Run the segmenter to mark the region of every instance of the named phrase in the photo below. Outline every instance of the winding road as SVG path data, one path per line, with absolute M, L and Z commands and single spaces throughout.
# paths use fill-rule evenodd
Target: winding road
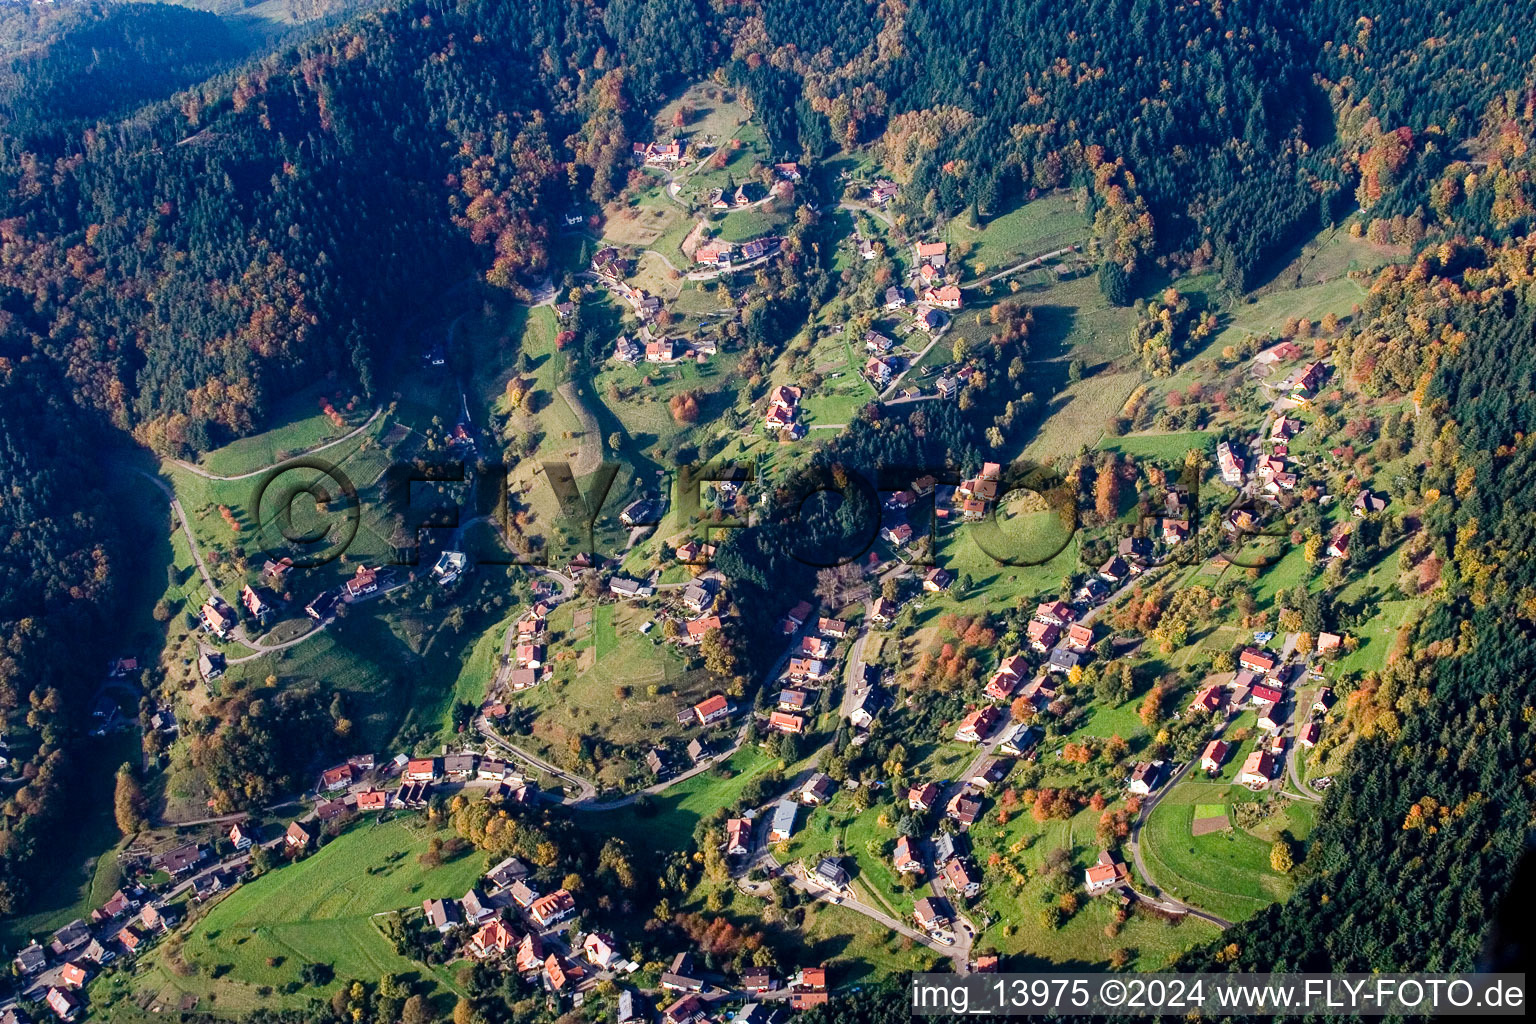
M 279 461 L 278 465 L 290 459 L 312 455 L 343 443 L 367 430 L 383 412 L 383 406 L 378 406 L 362 424 L 340 437 L 304 450 Z M 173 459 L 171 462 L 180 468 L 206 479 L 214 481 L 236 481 L 254 478 L 269 471 L 272 467 L 268 466 L 244 473 L 232 475 L 223 475 L 213 473 L 185 460 Z

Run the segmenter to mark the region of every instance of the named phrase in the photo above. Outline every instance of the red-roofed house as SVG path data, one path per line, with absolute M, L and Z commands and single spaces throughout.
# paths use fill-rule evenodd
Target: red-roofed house
M 1230 748 L 1227 742 L 1219 739 L 1210 741 L 1203 750 L 1200 764 L 1202 769 L 1209 772 L 1219 771 L 1226 759 Z
M 955 738 L 962 742 L 980 742 L 990 734 L 1001 717 L 1001 713 L 995 705 L 988 705 L 973 711 L 965 717 L 957 730 Z
M 694 710 L 701 726 L 706 726 L 727 716 L 731 713 L 731 706 L 727 698 L 723 695 L 715 695 L 701 702 L 695 706 Z

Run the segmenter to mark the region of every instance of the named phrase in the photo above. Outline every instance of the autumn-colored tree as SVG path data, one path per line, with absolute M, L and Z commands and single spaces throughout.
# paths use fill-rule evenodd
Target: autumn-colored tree
M 689 425 L 697 422 L 701 412 L 700 402 L 697 392 L 689 391 L 673 395 L 669 402 L 669 408 L 675 421 L 680 424 Z
M 114 812 L 117 825 L 121 833 L 126 836 L 142 831 L 147 825 L 147 801 L 131 764 L 124 762 L 117 771 L 114 801 Z

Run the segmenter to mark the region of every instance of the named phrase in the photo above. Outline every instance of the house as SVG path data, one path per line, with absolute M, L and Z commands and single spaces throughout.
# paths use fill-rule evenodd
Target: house
M 1075 651 L 1064 648 L 1057 648 L 1050 653 L 1046 666 L 1050 673 L 1064 674 L 1069 673 L 1081 663 L 1081 655 Z
M 709 756 L 710 752 L 708 747 L 699 738 L 692 738 L 686 748 L 686 752 L 692 763 L 697 764 Z
M 759 995 L 778 989 L 778 981 L 768 969 L 759 967 L 750 967 L 743 971 L 740 978 L 740 987 L 749 994 Z
M 840 620 L 822 617 L 818 621 L 818 631 L 825 637 L 836 639 L 844 639 L 847 635 L 847 622 Z
M 301 850 L 307 848 L 312 838 L 310 833 L 296 821 L 291 823 L 285 832 L 285 845 L 291 849 Z
M 325 591 L 318 595 L 305 606 L 306 615 L 318 622 L 327 622 L 335 616 L 337 607 L 341 602 L 341 597 L 338 591 Z
M 1211 772 L 1219 771 L 1227 758 L 1230 748 L 1229 744 L 1223 740 L 1216 739 L 1209 742 L 1201 755 L 1200 766 L 1204 771 Z
M 787 668 L 787 674 L 792 679 L 798 680 L 802 679 L 819 680 L 825 677 L 829 671 L 829 665 L 825 662 L 814 658 L 792 657 Z
M 165 932 L 178 923 L 181 918 L 182 912 L 180 907 L 173 905 L 167 905 L 163 907 L 157 907 L 152 904 L 148 904 L 143 907 L 139 919 L 141 924 L 152 932 L 159 933 Z
M 900 873 L 921 873 L 925 868 L 912 840 L 906 836 L 900 836 L 896 842 L 893 857 L 893 863 L 896 870 Z
M 1237 780 L 1240 784 L 1252 787 L 1259 787 L 1268 785 L 1274 773 L 1274 760 L 1268 752 L 1256 749 L 1245 761 Z
M 1320 723 L 1314 720 L 1307 723 L 1298 735 L 1298 741 L 1303 748 L 1311 749 L 1316 745 L 1320 737 Z
M 930 592 L 946 592 L 953 582 L 953 576 L 947 569 L 940 567 L 932 567 L 925 572 L 922 585 L 924 590 Z
M 198 659 L 198 674 L 206 681 L 210 681 L 224 674 L 226 667 L 226 658 L 223 653 L 209 650 L 201 650 Z
M 100 920 L 109 920 L 117 918 L 138 906 L 138 901 L 129 895 L 123 890 L 119 888 L 103 905 L 97 913 L 100 915 Z
M 848 719 L 856 728 L 868 729 L 883 703 L 883 698 L 880 691 L 871 686 L 857 699 L 856 705 L 849 712 Z
M 476 777 L 481 780 L 490 781 L 503 781 L 507 776 L 509 768 L 507 762 L 494 759 L 482 759 L 477 766 Z
M 293 569 L 293 562 L 289 557 L 276 560 L 268 559 L 264 561 L 262 569 L 262 576 L 280 585 L 284 583 Z
M 1335 700 L 1333 691 L 1328 687 L 1323 687 L 1319 689 L 1312 706 L 1313 710 L 1320 713 L 1326 713 L 1332 706 Z
M 1160 761 L 1138 763 L 1133 770 L 1128 788 L 1131 793 L 1139 795 L 1147 795 L 1157 788 L 1161 781 L 1164 762 Z
M 1349 531 L 1343 531 L 1333 537 L 1326 549 L 1326 555 L 1336 558 L 1347 557 L 1351 535 Z
M 187 843 L 163 853 L 157 858 L 158 866 L 174 877 L 184 874 L 200 863 L 203 857 L 203 850 L 195 843 Z
M 929 810 L 938 799 L 940 795 L 940 789 L 935 783 L 929 782 L 919 786 L 914 786 L 910 788 L 907 795 L 910 809 L 925 812 Z
M 633 365 L 639 361 L 644 355 L 644 349 L 626 335 L 620 335 L 615 344 L 614 359 L 620 362 Z
M 609 582 L 609 592 L 615 596 L 624 599 L 650 596 L 653 591 L 648 583 L 614 575 Z
M 1273 671 L 1278 663 L 1278 659 L 1270 653 L 1252 648 L 1246 648 L 1240 653 L 1238 662 L 1240 667 L 1260 675 L 1266 675 Z
M 771 820 L 768 836 L 770 842 L 784 842 L 793 835 L 799 805 L 790 799 L 786 798 L 780 800 L 775 806 Z
M 1386 508 L 1388 503 L 1387 499 L 1377 495 L 1368 490 L 1362 490 L 1355 500 L 1352 506 L 1352 515 L 1357 518 L 1362 518 L 1382 511 Z
M 87 945 L 82 954 L 83 958 L 100 966 L 104 965 L 116 959 L 116 953 L 97 939 L 93 938 Z M 4 1024 L 3 1019 L 0 1019 L 0 1024 Z
M 918 327 L 931 334 L 941 330 L 946 322 L 944 315 L 936 308 L 929 306 L 919 310 L 914 321 Z
M 894 311 L 903 308 L 907 305 L 907 297 L 904 289 L 895 285 L 890 285 L 883 294 L 884 307 L 885 311 Z
M 484 957 L 505 955 L 516 943 L 516 936 L 498 919 L 493 917 L 480 928 L 471 939 L 471 946 L 476 956 Z
M 583 955 L 595 968 L 606 969 L 620 958 L 612 937 L 606 934 L 594 932 L 588 934 L 583 941 L 582 946 Z
M 769 716 L 768 723 L 769 730 L 789 734 L 801 734 L 804 730 L 804 719 L 800 716 L 778 711 L 772 711 Z
M 629 989 L 621 989 L 618 994 L 618 1000 L 615 1020 L 617 1024 L 630 1024 L 642 1019 L 636 1008 L 635 993 Z
M 1287 741 L 1285 737 L 1277 733 L 1271 739 L 1269 747 L 1269 752 L 1278 759 L 1284 755 Z
M 508 857 L 489 870 L 485 876 L 492 886 L 497 890 L 508 888 L 515 882 L 527 876 L 529 872 L 528 867 L 515 857 Z
M 871 620 L 877 623 L 886 624 L 892 623 L 899 612 L 899 606 L 894 602 L 883 597 L 876 600 L 871 609 Z
M 801 645 L 801 655 L 813 659 L 824 659 L 830 656 L 833 646 L 829 640 L 823 637 L 814 635 L 807 635 L 802 638 Z
M 144 941 L 144 936 L 130 926 L 122 928 L 117 934 L 116 940 L 123 948 L 126 955 L 131 956 L 135 954 Z
M 253 617 L 260 618 L 270 611 L 271 607 L 260 592 L 246 583 L 242 588 L 240 596 L 242 602 Z
M 866 361 L 863 370 L 864 375 L 876 384 L 881 385 L 889 384 L 893 377 L 895 372 L 892 359 L 888 357 L 872 357 Z
M 801 788 L 799 792 L 800 798 L 804 803 L 814 806 L 825 802 L 831 795 L 835 787 L 833 780 L 823 773 L 817 772 L 812 775 Z
M 334 791 L 346 789 L 354 780 L 354 774 L 355 770 L 352 765 L 345 763 L 322 771 L 321 786 L 328 791 Z
M 959 383 L 957 379 L 947 374 L 941 374 L 935 381 L 935 391 L 938 396 L 946 400 L 952 399 L 958 394 Z
M 34 941 L 19 951 L 12 962 L 16 968 L 24 977 L 38 973 L 45 969 L 48 964 L 47 955 L 42 946 Z
M 1218 443 L 1217 450 L 1218 463 L 1223 481 L 1233 487 L 1241 486 L 1246 466 L 1244 458 L 1235 450 L 1233 445 L 1225 441 Z
M 445 933 L 464 921 L 457 903 L 451 899 L 430 899 L 423 901 L 422 908 L 428 924 L 440 933 Z
M 658 339 L 647 342 L 645 346 L 645 359 L 648 363 L 666 365 L 678 361 L 678 351 L 674 339 Z
M 1011 722 L 999 741 L 998 750 L 1004 754 L 1014 756 L 1025 756 L 1037 746 L 1042 736 L 1040 729 L 1022 722 Z
M 523 910 L 529 908 L 535 900 L 539 898 L 539 892 L 522 879 L 513 882 L 507 889 L 508 894 L 516 905 Z
M 915 244 L 916 263 L 921 265 L 926 263 L 937 268 L 944 268 L 947 263 L 947 243 L 942 241 L 928 243 L 920 242 Z
M 815 991 L 824 991 L 827 987 L 826 970 L 824 966 L 803 968 L 796 979 L 792 981 L 793 987 Z
M 53 933 L 49 948 L 55 957 L 66 958 L 86 945 L 91 939 L 90 926 L 82 919 L 75 919 Z
M 841 889 L 847 886 L 850 876 L 846 869 L 842 867 L 839 858 L 829 856 L 821 859 L 814 870 L 814 878 L 824 886 L 831 889 Z
M 730 715 L 733 707 L 724 695 L 714 695 L 701 702 L 694 707 L 694 711 L 701 726 L 707 726 Z
M 1264 684 L 1255 684 L 1251 689 L 1249 695 L 1249 702 L 1253 705 L 1268 705 L 1272 706 L 1279 703 L 1283 698 L 1283 692 L 1277 688 Z
M 367 790 L 356 793 L 356 807 L 359 812 L 380 811 L 387 809 L 389 797 L 388 792 L 383 790 Z
M 1006 778 L 1012 766 L 1012 762 L 1004 759 L 994 758 L 988 758 L 980 764 L 969 780 L 971 784 L 982 790 L 986 790 Z
M 562 888 L 550 894 L 537 899 L 528 907 L 531 918 L 542 928 L 547 928 L 572 915 L 576 908 L 575 900 L 568 890 Z
M 471 887 L 459 901 L 460 908 L 466 921 L 472 924 L 479 924 L 494 916 L 496 912 L 494 907 L 490 906 L 484 894 L 477 888 Z
M 406 781 L 435 781 L 438 775 L 438 761 L 434 758 L 409 759 L 402 777 Z
M 1144 562 L 1152 557 L 1152 544 L 1150 540 L 1143 537 L 1127 537 L 1120 540 L 1117 547 L 1117 554 L 1124 559 Z
M 931 286 L 938 282 L 942 282 L 944 276 L 941 270 L 925 263 L 918 268 L 918 275 L 925 286 Z
M 1117 860 L 1108 850 L 1101 852 L 1096 863 L 1085 870 L 1085 886 L 1089 895 L 1096 895 L 1114 888 L 1124 880 L 1127 874 L 1126 866 Z
M 1112 584 L 1118 584 L 1130 575 L 1131 569 L 1128 563 L 1116 554 L 1100 566 L 1097 572 L 1101 578 Z
M 955 739 L 962 742 L 980 742 L 988 736 L 1001 717 L 1001 713 L 995 705 L 987 705 L 971 712 L 963 720 L 956 733 Z
M 62 1020 L 72 1020 L 82 1007 L 78 998 L 68 991 L 55 987 L 50 987 L 47 991 L 45 1000 L 50 1009 Z
M 877 179 L 870 188 L 870 198 L 875 202 L 883 206 L 898 194 L 899 188 L 894 182 L 888 179 Z
M 962 304 L 961 291 L 955 284 L 945 284 L 940 286 L 927 288 L 923 294 L 923 301 L 937 307 L 949 310 L 959 310 Z
M 718 267 L 729 266 L 734 247 L 730 243 L 715 239 L 697 246 L 694 256 L 695 262 Z
M 1088 650 L 1094 643 L 1094 631 L 1091 625 L 1079 623 L 1072 623 L 1067 630 L 1067 643 L 1072 649 L 1080 652 Z
M 955 835 L 940 831 L 935 833 L 932 839 L 933 853 L 933 860 L 935 864 L 941 866 L 958 855 L 959 851 Z
M 707 583 L 696 580 L 689 583 L 684 590 L 682 598 L 684 605 L 695 614 L 701 614 L 707 611 L 714 604 L 715 594 L 713 588 Z
M 702 990 L 704 983 L 697 975 L 692 952 L 682 951 L 675 955 L 668 970 L 662 973 L 660 980 L 661 987 L 668 991 L 696 992 Z
M 1221 686 L 1212 685 L 1206 687 L 1200 691 L 1190 705 L 1191 711 L 1204 712 L 1215 712 L 1222 705 L 1222 697 Z
M 1069 606 L 1057 600 L 1038 605 L 1033 617 L 1035 620 L 1051 624 L 1060 627 L 1064 627 L 1075 619 L 1075 614 Z
M 469 753 L 461 753 L 446 756 L 443 761 L 444 773 L 450 780 L 463 782 L 475 776 L 477 763 L 477 756 Z
M 200 618 L 204 628 L 222 638 L 229 638 L 239 624 L 238 618 L 232 608 L 215 596 L 202 605 L 200 611 Z
M 895 343 L 893 339 L 872 329 L 868 329 L 864 337 L 866 352 L 878 355 L 883 355 L 887 353 L 894 347 Z
M 1175 546 L 1181 544 L 1188 539 L 1190 532 L 1188 521 L 1178 519 L 1164 518 L 1160 523 L 1162 538 L 1165 544 Z
M 726 841 L 725 848 L 728 856 L 744 856 L 750 852 L 752 823 L 748 818 L 733 818 L 726 821 Z
M 1340 648 L 1343 638 L 1338 634 L 1327 632 L 1320 632 L 1317 637 L 1316 644 L 1316 652 L 1322 654 Z
M 1279 712 L 1277 704 L 1269 704 L 1259 714 L 1256 725 L 1263 731 L 1277 734 L 1284 725 L 1285 717 Z
M 529 931 L 519 944 L 515 960 L 516 969 L 521 973 L 527 974 L 541 969 L 544 962 L 544 953 L 541 939 L 537 932 Z
M 929 932 L 942 928 L 952 921 L 952 911 L 947 901 L 937 897 L 925 897 L 916 901 L 914 908 L 914 917 L 921 928 Z
M 966 858 L 956 857 L 945 864 L 942 870 L 943 881 L 950 890 L 965 898 L 972 898 L 980 892 L 979 874 Z
M 893 526 L 888 526 L 881 529 L 880 535 L 883 540 L 895 547 L 902 547 L 910 543 L 914 535 L 913 527 L 909 524 L 904 522 Z
M 1027 626 L 1026 634 L 1031 647 L 1040 652 L 1048 651 L 1055 645 L 1059 638 L 1061 633 L 1060 627 L 1054 624 L 1036 619 L 1032 619 Z
M 238 822 L 231 827 L 228 835 L 229 841 L 236 850 L 247 850 L 252 845 L 253 839 L 246 826 L 246 822 Z
M 194 876 L 192 890 L 194 899 L 198 901 L 204 900 L 225 890 L 228 884 L 228 880 L 224 873 L 218 870 Z
M 345 583 L 343 590 L 347 600 L 354 601 L 376 593 L 380 585 L 380 570 L 363 565 L 359 565 L 353 577 Z
M 946 816 L 962 826 L 969 826 L 980 816 L 982 809 L 982 800 L 968 789 L 963 789 L 953 796 L 946 807 Z

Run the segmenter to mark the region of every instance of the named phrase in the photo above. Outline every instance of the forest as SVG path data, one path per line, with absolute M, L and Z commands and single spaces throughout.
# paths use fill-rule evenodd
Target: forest
M 417 357 L 407 325 L 466 281 L 525 295 L 549 274 L 554 227 L 565 210 L 624 194 L 632 147 L 676 86 L 714 75 L 742 90 L 777 156 L 815 162 L 840 151 L 874 153 L 902 187 L 892 212 L 916 230 L 962 215 L 989 216 L 1065 184 L 1083 187 L 1106 291 L 1127 302 L 1133 280 L 1156 267 L 1216 270 L 1235 293 L 1255 287 L 1298 240 L 1358 207 L 1377 236 L 1418 250 L 1413 266 L 1385 273 L 1338 352 L 1352 385 L 1367 394 L 1411 393 L 1422 408 L 1412 430 L 1432 455 L 1419 490 L 1436 493 L 1421 529 L 1446 562 L 1446 592 L 1411 643 L 1352 708 L 1362 735 L 1350 772 L 1332 789 L 1296 895 L 1187 962 L 1276 967 L 1276 947 L 1296 966 L 1462 968 L 1478 963 L 1498 895 L 1512 886 L 1530 816 L 1536 568 L 1530 562 L 1535 298 L 1532 294 L 1531 63 L 1536 51 L 1536 7 L 1460 0 L 1406 13 L 1383 0 L 1162 5 L 1116 0 L 1061 6 L 1037 0 L 611 0 L 593 3 L 401 0 L 265 53 L 246 53 L 214 17 L 174 6 L 89 4 L 57 16 L 6 12 L 0 94 L 0 553 L 0 714 L 32 739 L 0 830 L 0 912 L 19 909 L 40 869 L 38 837 L 59 817 L 93 681 L 112 648 L 122 539 L 98 485 L 111 454 L 137 446 L 185 458 L 264 427 L 281 399 L 319 380 L 373 403 Z M 992 428 L 1017 441 L 1039 414 L 1010 400 L 1029 333 L 1022 311 L 979 352 L 970 403 L 899 415 L 866 411 L 818 458 L 815 473 L 935 460 L 974 469 Z M 809 216 L 786 243 L 802 270 L 742 318 L 757 357 L 771 357 L 829 291 L 821 226 Z M 764 530 L 732 538 L 718 563 L 772 609 L 807 573 L 786 555 L 796 522 L 783 510 Z M 198 748 L 213 774 L 286 782 L 271 764 L 280 749 L 213 730 Z M 326 732 L 324 703 L 297 695 L 280 705 L 230 710 L 301 743 Z M 832 551 L 865 528 L 857 506 L 811 507 L 805 538 Z M 1141 332 L 1148 368 L 1160 369 L 1206 326 L 1196 311 L 1180 310 L 1180 336 Z

